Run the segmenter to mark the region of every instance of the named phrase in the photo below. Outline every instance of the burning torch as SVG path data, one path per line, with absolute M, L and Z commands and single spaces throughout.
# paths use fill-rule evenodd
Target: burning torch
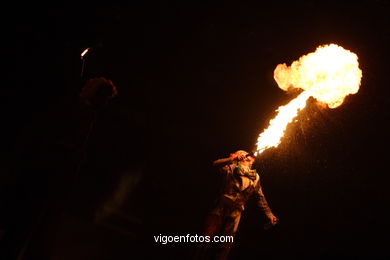
M 81 54 L 81 60 L 82 64 L 81 65 L 81 72 L 80 77 L 83 78 L 84 71 L 85 65 L 85 55 L 89 52 L 90 48 L 86 48 Z
M 81 73 L 80 75 L 81 79 L 83 78 L 85 69 L 85 65 L 87 54 L 94 50 L 98 49 L 98 48 L 102 47 L 102 43 L 98 43 L 91 47 L 88 47 L 81 52 L 80 56 L 82 64 L 81 65 Z

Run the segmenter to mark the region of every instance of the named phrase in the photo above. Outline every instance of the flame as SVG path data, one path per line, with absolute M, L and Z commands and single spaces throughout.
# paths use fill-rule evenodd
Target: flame
M 325 104 L 330 108 L 335 108 L 341 105 L 347 95 L 357 93 L 361 82 L 362 72 L 359 68 L 358 59 L 357 55 L 335 44 L 319 46 L 316 51 L 301 57 L 298 61 L 294 61 L 290 67 L 285 64 L 279 64 L 274 71 L 274 78 L 280 88 L 286 91 L 290 88 L 299 88 L 304 90 L 299 96 L 286 105 L 278 108 L 278 113 L 276 117 L 270 121 L 269 127 L 260 134 L 257 141 L 257 150 L 256 155 L 271 147 L 276 147 L 278 146 L 287 126 L 297 115 L 299 110 L 302 110 L 306 105 L 307 99 L 311 96 L 317 100 Z
M 89 50 L 91 48 L 86 48 L 81 54 L 82 59 L 83 58 Z
M 265 150 L 271 147 L 277 147 L 279 144 L 282 136 L 283 136 L 288 123 L 290 123 L 297 115 L 299 110 L 303 109 L 306 105 L 306 101 L 310 96 L 309 92 L 303 92 L 297 97 L 284 106 L 280 106 L 276 111 L 279 112 L 275 118 L 271 120 L 268 128 L 259 135 L 257 142 L 257 153 L 261 153 Z

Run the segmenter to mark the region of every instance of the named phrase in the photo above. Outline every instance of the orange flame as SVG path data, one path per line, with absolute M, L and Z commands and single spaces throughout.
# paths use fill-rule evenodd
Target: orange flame
M 276 117 L 270 121 L 269 127 L 260 134 L 257 141 L 257 150 L 256 155 L 271 147 L 276 147 L 278 146 L 287 126 L 297 115 L 299 110 L 303 109 L 306 105 L 307 99 L 311 96 L 321 102 L 326 104 L 330 108 L 335 108 L 341 105 L 347 95 L 357 93 L 361 82 L 362 72 L 359 68 L 358 59 L 357 55 L 341 47 L 334 44 L 319 46 L 316 51 L 307 55 L 301 57 L 298 61 L 294 61 L 290 67 L 285 64 L 279 64 L 274 71 L 274 78 L 280 88 L 286 90 L 291 87 L 305 90 L 299 96 L 286 105 L 278 108 L 278 113 Z

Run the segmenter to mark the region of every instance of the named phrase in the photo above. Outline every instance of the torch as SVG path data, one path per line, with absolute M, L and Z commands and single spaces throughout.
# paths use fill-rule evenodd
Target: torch
M 80 55 L 81 61 L 81 71 L 80 75 L 81 79 L 83 79 L 85 68 L 86 59 L 87 55 L 88 54 L 95 51 L 99 48 L 103 46 L 101 42 L 98 43 L 90 47 L 88 47 L 82 51 Z
M 85 55 L 89 52 L 90 48 L 86 48 L 81 54 L 81 63 L 82 61 L 81 68 L 81 72 L 80 76 L 82 80 L 84 72 L 85 64 Z
M 255 151 L 251 152 L 249 152 L 249 153 L 244 156 L 246 157 L 254 157 L 255 159 L 256 154 L 255 156 Z

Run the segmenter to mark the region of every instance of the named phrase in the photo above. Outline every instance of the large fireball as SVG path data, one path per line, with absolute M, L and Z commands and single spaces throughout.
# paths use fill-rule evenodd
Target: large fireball
M 277 116 L 270 121 L 269 127 L 260 134 L 257 141 L 257 155 L 269 148 L 278 146 L 287 126 L 297 115 L 299 110 L 303 109 L 306 105 L 307 99 L 311 96 L 317 100 L 328 105 L 329 108 L 335 108 L 341 105 L 347 95 L 357 93 L 361 82 L 362 72 L 359 68 L 358 58 L 357 55 L 335 44 L 318 46 L 315 52 L 302 56 L 298 61 L 294 61 L 290 67 L 285 64 L 279 64 L 274 71 L 274 78 L 280 88 L 286 91 L 290 88 L 298 88 L 304 90 L 301 94 L 285 106 L 279 107 Z

